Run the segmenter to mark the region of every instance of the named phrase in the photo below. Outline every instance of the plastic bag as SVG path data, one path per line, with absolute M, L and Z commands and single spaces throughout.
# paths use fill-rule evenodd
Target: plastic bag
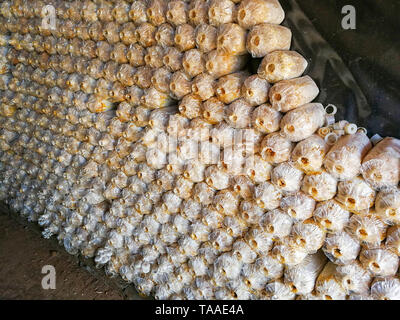
M 400 9 L 400 2 L 393 0 L 382 1 L 364 0 L 328 0 L 324 1 L 312 0 L 289 0 L 281 2 L 286 14 L 286 18 L 283 24 L 291 29 L 293 34 L 292 49 L 297 51 L 309 60 L 309 66 L 305 73 L 315 80 L 321 91 L 316 101 L 325 105 L 332 104 L 338 107 L 337 120 L 345 119 L 367 129 L 370 137 L 375 133 L 386 136 L 400 137 L 400 130 L 397 123 L 400 118 L 400 94 L 397 89 L 400 83 L 400 69 L 399 44 L 396 31 L 400 28 L 397 13 Z M 341 12 L 344 5 L 353 5 L 356 10 L 356 30 L 343 30 L 341 23 L 344 16 Z

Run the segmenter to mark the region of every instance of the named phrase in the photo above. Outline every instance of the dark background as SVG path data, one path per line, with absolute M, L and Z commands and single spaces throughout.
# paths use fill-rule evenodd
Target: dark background
M 285 25 L 292 29 L 293 35 L 293 44 L 292 49 L 298 51 L 309 60 L 310 64 L 309 68 L 306 72 L 316 81 L 322 91 L 317 100 L 325 105 L 331 103 L 337 106 L 339 110 L 337 120 L 345 119 L 367 128 L 370 136 L 377 133 L 383 136 L 392 136 L 400 138 L 400 95 L 399 91 L 400 77 L 400 45 L 399 41 L 400 27 L 399 17 L 400 13 L 400 0 L 280 0 L 286 14 Z M 344 16 L 341 12 L 344 5 L 353 5 L 356 10 L 356 30 L 344 30 L 341 25 Z

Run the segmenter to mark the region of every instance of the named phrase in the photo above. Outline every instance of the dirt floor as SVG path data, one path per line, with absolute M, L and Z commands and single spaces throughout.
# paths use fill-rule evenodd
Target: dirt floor
M 131 286 L 122 288 L 106 277 L 102 270 L 93 271 L 91 267 L 84 267 L 78 258 L 70 255 L 55 241 L 43 239 L 40 235 L 40 230 L 35 230 L 34 224 L 24 224 L 4 212 L 0 206 L 0 299 L 83 299 L 87 300 L 133 299 L 138 298 Z M 56 273 L 56 290 L 50 289 L 46 290 L 42 288 L 42 278 L 47 275 L 40 272 L 45 264 L 54 266 Z

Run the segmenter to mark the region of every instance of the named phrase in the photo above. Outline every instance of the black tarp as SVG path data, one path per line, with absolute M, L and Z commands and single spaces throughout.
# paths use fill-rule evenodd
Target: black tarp
M 285 24 L 293 31 L 293 44 L 292 49 L 296 50 L 309 60 L 310 66 L 306 72 L 315 80 L 321 89 L 321 93 L 316 100 L 326 105 L 331 103 L 338 107 L 337 120 L 345 119 L 367 128 L 370 136 L 377 133 L 383 136 L 392 136 L 400 138 L 400 95 L 399 91 L 400 77 L 400 44 L 399 40 L 400 30 L 400 0 L 280 0 L 286 14 Z M 346 5 L 352 5 L 356 10 L 356 30 L 346 30 L 342 28 L 342 8 Z

